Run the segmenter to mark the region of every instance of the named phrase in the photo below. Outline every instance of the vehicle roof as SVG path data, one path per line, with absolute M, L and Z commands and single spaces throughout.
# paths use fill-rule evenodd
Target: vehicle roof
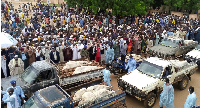
M 32 63 L 31 65 L 36 69 L 39 71 L 50 68 L 51 68 L 55 67 L 50 63 L 45 60 L 41 60 L 43 61 L 37 61 Z
M 147 61 L 156 65 L 160 66 L 165 67 L 171 64 L 168 60 L 165 60 L 161 58 L 155 57 L 152 57 L 148 58 L 144 61 Z
M 69 102 L 69 100 L 65 94 L 54 85 L 52 86 L 50 86 L 46 88 L 38 90 L 36 93 L 36 94 L 39 98 L 39 99 L 42 103 L 43 105 L 49 107 L 49 108 L 52 107 L 56 107 L 57 105 L 66 103 L 68 100 Z

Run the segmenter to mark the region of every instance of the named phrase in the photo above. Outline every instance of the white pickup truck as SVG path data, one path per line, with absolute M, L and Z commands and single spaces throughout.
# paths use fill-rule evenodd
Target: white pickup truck
M 120 88 L 128 94 L 133 96 L 137 98 L 137 99 L 141 101 L 144 100 L 144 106 L 147 108 L 151 108 L 153 107 L 160 92 L 162 91 L 166 76 L 168 78 L 169 78 L 171 84 L 177 83 L 178 81 L 179 88 L 182 90 L 186 88 L 188 84 L 189 80 L 191 80 L 191 75 L 193 75 L 196 71 L 198 66 L 194 63 L 188 63 L 187 61 L 171 60 L 164 60 L 160 58 L 154 57 L 150 57 L 152 58 L 148 58 L 141 63 L 135 70 L 123 76 L 118 79 L 118 84 L 119 88 Z M 166 69 L 168 72 L 168 74 L 166 74 Z
M 184 59 L 188 61 L 189 63 L 192 62 L 196 63 L 199 67 L 200 65 L 200 46 L 199 44 L 196 48 L 191 51 L 187 53 Z

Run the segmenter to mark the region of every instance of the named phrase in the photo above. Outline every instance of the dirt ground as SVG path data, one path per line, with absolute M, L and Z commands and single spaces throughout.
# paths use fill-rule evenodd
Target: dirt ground
M 197 101 L 196 105 L 200 105 L 200 86 L 199 82 L 200 80 L 197 78 L 200 78 L 200 66 L 199 68 L 195 74 L 191 76 L 193 77 L 192 78 L 187 87 L 187 89 L 183 90 L 182 91 L 177 88 L 177 85 L 173 85 L 175 92 L 175 101 L 174 99 L 175 108 L 183 108 L 184 106 L 184 104 L 189 93 L 188 90 L 189 86 L 193 86 L 195 88 L 195 92 L 197 96 Z M 140 101 L 133 97 L 129 95 L 126 95 L 126 102 L 127 108 L 144 108 L 143 101 Z M 14 6 L 15 9 L 18 8 L 19 4 L 20 2 L 20 4 L 25 3 L 32 2 L 34 6 L 37 3 L 33 1 L 35 0 L 22 0 L 20 1 L 9 1 L 7 2 L 12 2 Z M 112 81 L 111 79 L 111 85 L 114 86 L 114 90 L 120 89 L 118 87 L 117 80 L 118 76 L 112 74 L 111 77 Z M 159 96 L 156 101 L 156 103 L 153 108 L 159 108 Z M 2 0 L 4 1 L 6 0 Z M 145 82 L 145 79 L 144 80 Z

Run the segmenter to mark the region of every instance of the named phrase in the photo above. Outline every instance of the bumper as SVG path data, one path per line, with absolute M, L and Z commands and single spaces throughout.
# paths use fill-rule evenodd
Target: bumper
M 128 84 L 129 83 L 126 83 L 122 81 L 120 80 L 122 79 L 118 79 L 118 87 L 122 90 L 124 91 L 128 94 L 132 96 L 141 101 L 146 99 L 146 96 L 144 92 L 141 91 L 143 90 L 138 89 L 138 88 Z

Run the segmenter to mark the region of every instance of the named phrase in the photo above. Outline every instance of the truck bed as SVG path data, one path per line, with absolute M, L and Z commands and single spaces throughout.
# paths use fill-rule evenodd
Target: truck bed
M 68 62 L 59 63 L 57 64 L 53 63 L 55 67 L 57 67 L 58 74 L 60 85 L 61 86 L 66 86 L 66 85 L 68 86 L 73 85 L 73 86 L 77 84 L 75 83 L 84 84 L 86 82 L 94 80 L 96 80 L 96 78 L 100 78 L 102 80 L 103 75 L 103 71 L 104 67 L 100 67 L 99 64 L 94 61 L 85 61 L 90 63 L 91 64 L 82 65 L 85 66 L 96 66 L 100 68 L 96 69 L 93 69 L 89 71 L 84 72 L 76 74 L 73 74 L 73 73 L 77 67 L 73 68 L 71 68 L 63 70 L 63 66 Z

